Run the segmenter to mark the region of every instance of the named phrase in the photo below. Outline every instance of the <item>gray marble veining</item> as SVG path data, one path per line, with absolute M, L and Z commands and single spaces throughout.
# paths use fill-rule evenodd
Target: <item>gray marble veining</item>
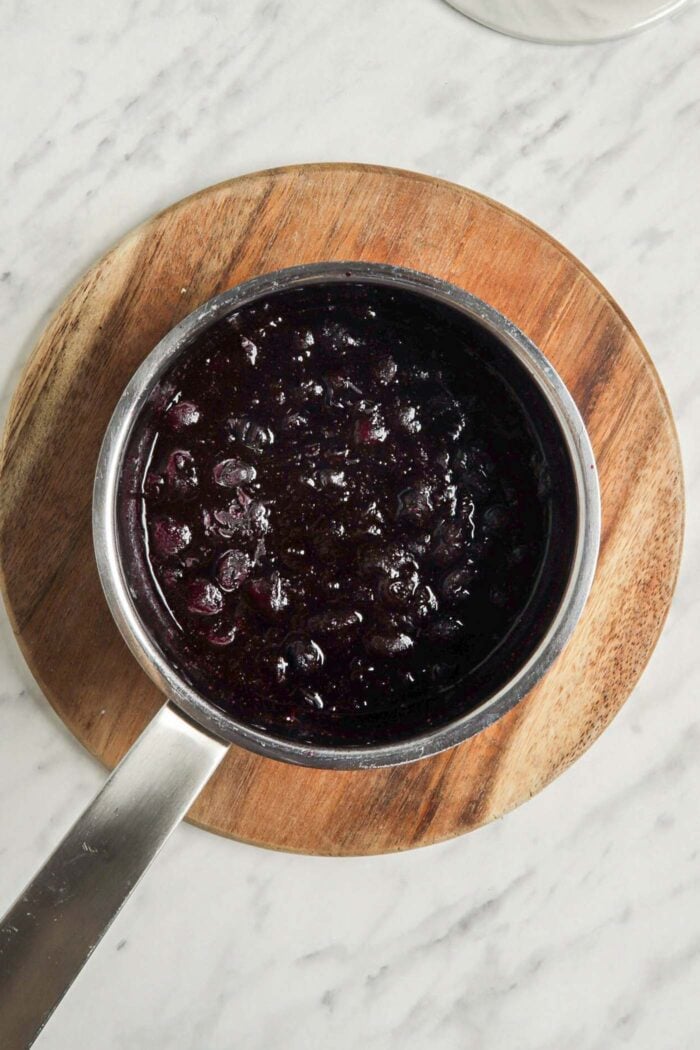
M 3 157 L 0 167 L 0 323 L 0 386 L 3 408 L 40 327 L 77 275 L 126 230 L 155 210 L 197 188 L 246 171 L 289 162 L 350 159 L 414 168 L 467 184 L 521 211 L 566 244 L 601 278 L 646 340 L 669 393 L 683 442 L 689 509 L 683 575 L 667 629 L 631 701 L 586 757 L 526 807 L 466 838 L 407 855 L 350 861 L 269 854 L 185 827 L 177 831 L 36 1045 L 48 1050 L 77 1047 L 201 1050 L 355 1049 L 468 1050 L 695 1050 L 700 1043 L 700 840 L 697 817 L 700 774 L 697 647 L 700 501 L 700 386 L 698 260 L 700 137 L 700 7 L 692 3 L 656 30 L 615 43 L 564 49 L 525 44 L 489 33 L 438 0 L 238 0 L 118 0 L 111 4 L 58 0 L 50 9 L 34 0 L 8 0 L 2 13 Z M 3 618 L 0 652 L 0 900 L 9 902 L 100 784 L 104 774 L 64 730 L 27 674 Z

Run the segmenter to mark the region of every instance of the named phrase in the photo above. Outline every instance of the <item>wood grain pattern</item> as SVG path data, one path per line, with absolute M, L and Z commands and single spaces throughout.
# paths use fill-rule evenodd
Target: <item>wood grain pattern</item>
M 190 819 L 212 830 L 273 848 L 331 854 L 358 854 L 407 849 L 466 832 L 510 810 L 533 795 L 577 758 L 602 731 L 631 692 L 654 647 L 669 607 L 679 562 L 683 516 L 682 476 L 676 433 L 663 390 L 639 337 L 602 287 L 566 250 L 523 218 L 465 188 L 407 172 L 354 165 L 317 165 L 266 171 L 212 187 L 171 207 L 131 232 L 86 274 L 62 303 L 40 340 L 13 399 L 1 456 L 0 560 L 6 604 L 26 659 L 49 700 L 76 736 L 109 767 L 113 766 L 163 701 L 122 644 L 101 594 L 91 547 L 90 514 L 92 479 L 101 437 L 118 396 L 137 365 L 175 323 L 210 296 L 255 275 L 293 264 L 333 260 L 363 260 L 406 265 L 453 282 L 491 303 L 521 327 L 553 361 L 585 416 L 600 468 L 603 508 L 602 551 L 591 597 L 573 639 L 544 680 L 502 721 L 454 750 L 410 766 L 367 772 L 317 771 L 277 763 L 234 748 L 193 808 Z

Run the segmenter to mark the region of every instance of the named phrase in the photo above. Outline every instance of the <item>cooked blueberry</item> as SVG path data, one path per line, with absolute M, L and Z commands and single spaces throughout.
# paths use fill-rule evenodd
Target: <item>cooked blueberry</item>
M 274 443 L 274 432 L 268 427 L 258 423 L 245 416 L 229 418 L 228 425 L 229 433 L 232 439 L 258 453 Z
M 387 605 L 397 607 L 410 606 L 419 583 L 418 573 L 410 568 L 393 578 L 384 578 L 379 584 L 379 595 Z
M 306 638 L 292 640 L 287 647 L 286 654 L 291 665 L 295 672 L 302 675 L 308 675 L 320 670 L 324 663 L 325 659 L 323 651 L 315 641 Z
M 361 613 L 355 610 L 329 607 L 326 611 L 309 618 L 309 626 L 312 631 L 324 635 L 331 635 L 342 634 L 359 626 L 362 622 L 363 618 Z
M 398 501 L 397 518 L 403 518 L 417 526 L 426 524 L 430 519 L 433 512 L 433 506 L 430 489 L 427 485 L 419 485 L 404 490 L 399 494 Z
M 266 648 L 277 651 L 281 646 L 286 636 L 286 628 L 281 626 L 278 622 L 273 622 L 264 629 L 263 635 Z M 260 630 L 259 624 L 256 630 Z
M 198 423 L 201 417 L 201 413 L 197 405 L 190 401 L 180 401 L 169 408 L 166 413 L 166 419 L 169 426 L 175 431 L 181 431 Z
M 442 512 L 450 517 L 456 517 L 460 503 L 460 496 L 458 486 L 446 480 L 437 494 L 437 505 Z
M 326 387 L 328 401 L 332 405 L 338 407 L 343 407 L 357 403 L 363 396 L 362 392 L 358 386 L 346 375 L 339 373 L 332 373 L 324 376 L 324 383 Z
M 328 340 L 332 348 L 338 350 L 357 345 L 357 340 L 351 333 L 346 326 L 338 322 L 330 321 L 326 321 L 323 326 L 322 333 L 326 340 Z
M 327 517 L 321 517 L 314 522 L 309 531 L 309 537 L 315 551 L 331 564 L 338 557 L 346 532 L 345 525 L 338 519 Z
M 222 555 L 217 562 L 215 572 L 218 584 L 223 591 L 230 592 L 235 591 L 249 575 L 252 568 L 251 560 L 245 552 L 238 550 L 229 550 Z
M 306 328 L 296 331 L 291 334 L 291 343 L 295 350 L 307 350 L 315 346 L 315 338 L 311 329 Z
M 251 365 L 255 365 L 256 363 L 258 352 L 258 347 L 252 340 L 246 337 L 241 337 L 241 345 L 247 360 Z
M 169 564 L 163 567 L 161 575 L 161 580 L 166 589 L 178 589 L 185 575 L 183 566 L 179 564 Z
M 198 486 L 198 476 L 193 455 L 188 450 L 176 450 L 171 453 L 166 466 L 165 473 L 168 489 L 175 495 L 186 498 L 192 498 L 197 494 Z
M 257 472 L 255 467 L 239 459 L 229 458 L 217 463 L 213 469 L 213 478 L 217 485 L 226 488 L 233 488 L 251 482 L 255 479 Z
M 278 572 L 273 572 L 270 577 L 263 577 L 250 580 L 248 584 L 248 596 L 251 603 L 258 612 L 265 616 L 275 618 L 288 606 L 289 601 L 284 584 Z
M 457 494 L 457 500 L 455 512 L 458 519 L 465 528 L 465 535 L 473 539 L 476 529 L 476 506 L 473 497 L 473 490 L 466 492 L 462 489 L 458 489 Z
M 494 530 L 499 531 L 507 526 L 510 516 L 508 508 L 502 505 L 495 504 L 488 507 L 482 512 L 482 520 L 485 527 Z
M 417 408 L 413 405 L 406 404 L 402 404 L 395 410 L 395 418 L 398 426 L 406 431 L 410 434 L 417 434 L 421 431 L 422 427 Z
M 290 570 L 303 572 L 306 569 L 310 546 L 307 540 L 302 537 L 296 538 L 296 537 L 279 552 L 279 560 Z
M 319 488 L 328 490 L 336 488 L 343 488 L 345 485 L 345 474 L 342 470 L 338 470 L 333 468 L 324 468 L 318 472 L 317 476 Z
M 486 478 L 493 474 L 495 467 L 493 459 L 488 450 L 481 441 L 471 441 L 458 450 L 454 455 L 452 462 L 455 470 L 461 470 L 470 475 L 481 475 Z
M 212 626 L 207 633 L 207 639 L 210 644 L 218 648 L 223 648 L 232 644 L 235 639 L 237 632 L 237 628 L 235 624 L 227 621 L 220 621 Z
M 274 666 L 275 677 L 278 683 L 282 683 L 286 678 L 289 665 L 287 661 L 280 655 L 275 659 Z
M 262 501 L 253 500 L 246 509 L 246 513 L 252 532 L 259 535 L 268 531 L 269 527 L 269 512 L 267 507 Z
M 447 473 L 450 468 L 450 454 L 447 448 L 442 448 L 436 452 L 433 458 L 433 464 L 443 472 Z
M 438 599 L 429 585 L 420 585 L 413 594 L 409 608 L 409 612 L 419 621 L 424 621 L 433 615 L 438 610 Z
M 457 639 L 462 633 L 464 629 L 464 625 L 461 620 L 451 617 L 444 617 L 430 623 L 424 630 L 424 636 L 431 641 L 449 643 Z
M 309 421 L 306 416 L 299 412 L 290 412 L 282 419 L 281 428 L 284 432 L 289 433 L 303 434 L 307 432 L 309 427 Z
M 413 640 L 409 635 L 402 633 L 394 634 L 377 634 L 373 635 L 368 639 L 367 646 L 370 651 L 380 657 L 393 657 L 406 652 L 414 645 Z
M 215 532 L 224 539 L 231 539 L 236 536 L 239 541 L 243 538 L 250 540 L 262 538 L 270 527 L 267 506 L 260 501 L 253 500 L 244 493 L 242 489 L 238 489 L 236 499 L 229 504 L 228 508 L 215 511 L 213 515 Z
M 375 363 L 372 370 L 373 375 L 377 382 L 384 385 L 390 383 L 395 377 L 397 373 L 398 367 L 395 360 L 388 354 L 379 358 Z
M 512 549 L 508 557 L 509 563 L 513 566 L 517 566 L 525 562 L 529 555 L 529 551 L 527 545 L 518 545 Z
M 458 401 L 448 395 L 441 394 L 429 400 L 427 406 L 427 414 L 431 421 L 432 427 L 442 435 L 448 437 L 452 441 L 456 441 L 460 436 L 465 426 L 465 414 Z
M 212 518 L 211 528 L 216 534 L 225 539 L 230 539 L 237 533 L 245 532 L 246 524 L 245 513 L 239 504 L 234 502 L 227 509 L 214 511 Z
M 180 523 L 169 517 L 161 517 L 154 521 L 152 527 L 152 537 L 154 546 L 157 552 L 162 555 L 174 555 L 184 550 L 190 544 L 192 537 L 191 529 L 185 523 Z
M 153 471 L 149 471 L 145 477 L 143 489 L 145 497 L 155 502 L 159 501 L 163 496 L 166 490 L 166 484 L 163 475 Z
M 223 607 L 223 595 L 217 586 L 204 578 L 199 578 L 190 582 L 187 591 L 187 609 L 196 615 L 209 616 L 219 613 Z
M 458 560 L 464 551 L 465 541 L 464 527 L 460 522 L 442 521 L 433 532 L 432 540 L 431 557 L 435 564 L 441 566 L 447 566 Z
M 475 565 L 466 565 L 450 572 L 443 579 L 441 587 L 441 593 L 444 599 L 451 603 L 462 602 L 470 597 L 473 583 L 477 573 Z
M 359 446 L 366 445 L 376 445 L 385 441 L 389 432 L 377 406 L 362 406 L 356 416 L 353 434 L 355 444 Z
M 309 379 L 301 382 L 297 388 L 291 395 L 291 400 L 297 404 L 303 404 L 310 401 L 312 402 L 322 397 L 324 393 L 324 387 L 322 383 L 317 380 Z
M 368 537 L 382 537 L 385 531 L 386 517 L 375 500 L 367 504 L 363 503 L 353 508 L 351 533 L 364 548 Z
M 418 531 L 412 530 L 412 534 L 407 541 L 406 546 L 407 552 L 417 560 L 421 560 L 427 553 L 431 544 L 431 533 L 428 531 Z
M 466 494 L 470 501 L 483 502 L 487 500 L 494 492 L 494 483 L 492 477 L 485 475 L 480 472 L 473 472 L 460 474 L 460 482 L 459 491 Z
M 312 690 L 302 690 L 302 694 L 304 701 L 312 707 L 318 709 L 323 709 L 324 705 L 324 702 L 319 692 Z
M 415 558 L 408 553 L 405 548 L 395 543 L 384 546 L 367 546 L 358 550 L 358 567 L 361 574 L 365 575 L 384 574 L 392 576 L 397 576 L 405 564 L 416 568 Z
M 340 466 L 347 462 L 351 455 L 351 450 L 346 442 L 333 436 L 331 431 L 324 444 L 324 456 L 327 462 Z

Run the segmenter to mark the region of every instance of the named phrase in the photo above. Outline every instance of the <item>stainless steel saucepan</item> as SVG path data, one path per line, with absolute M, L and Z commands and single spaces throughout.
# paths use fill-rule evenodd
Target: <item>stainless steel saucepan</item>
M 468 293 L 428 275 L 380 264 L 328 263 L 290 269 L 259 277 L 213 298 L 182 321 L 161 340 L 128 383 L 109 423 L 97 464 L 93 504 L 94 545 L 99 574 L 112 615 L 136 659 L 164 693 L 165 704 L 115 770 L 97 796 L 6 915 L 0 927 L 0 1043 L 5 1050 L 29 1047 L 153 858 L 234 743 L 276 760 L 337 769 L 362 769 L 415 761 L 456 745 L 493 723 L 518 703 L 546 671 L 571 634 L 580 615 L 593 578 L 599 543 L 600 521 L 598 481 L 592 449 L 583 422 L 566 387 L 541 352 L 505 317 Z M 535 651 L 507 682 L 475 710 L 409 738 L 377 746 L 342 747 L 316 746 L 272 737 L 216 709 L 178 675 L 154 641 L 138 613 L 128 587 L 118 541 L 116 497 L 125 451 L 134 424 L 159 378 L 207 327 L 239 307 L 286 290 L 317 282 L 363 283 L 404 290 L 437 302 L 484 332 L 519 363 L 521 374 L 543 394 L 570 462 L 576 495 L 575 536 L 567 584 Z

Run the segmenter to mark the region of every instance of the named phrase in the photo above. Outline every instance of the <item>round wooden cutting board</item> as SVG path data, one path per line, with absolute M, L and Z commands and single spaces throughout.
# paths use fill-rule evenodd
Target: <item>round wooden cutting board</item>
M 543 681 L 499 723 L 447 753 L 407 766 L 372 771 L 333 772 L 286 765 L 233 748 L 191 811 L 191 819 L 212 830 L 260 845 L 309 853 L 364 854 L 411 848 L 461 834 L 503 814 L 532 796 L 576 759 L 604 729 L 627 698 L 653 650 L 668 610 L 679 564 L 683 523 L 683 492 L 679 449 L 669 406 L 649 356 L 625 316 L 589 272 L 543 231 L 494 202 L 459 186 L 408 172 L 355 165 L 312 165 L 261 172 L 204 190 L 164 211 L 127 235 L 81 279 L 48 323 L 12 401 L 1 460 L 0 559 L 7 608 L 29 666 L 51 703 L 76 737 L 112 768 L 163 701 L 123 644 L 102 597 L 92 551 L 90 521 L 92 481 L 101 438 L 118 396 L 138 364 L 169 329 L 205 299 L 255 275 L 296 264 L 333 260 L 363 260 L 402 265 L 436 275 L 481 297 L 514 321 L 545 352 L 564 379 L 586 420 L 601 473 L 603 520 L 601 555 L 593 590 L 574 637 Z

